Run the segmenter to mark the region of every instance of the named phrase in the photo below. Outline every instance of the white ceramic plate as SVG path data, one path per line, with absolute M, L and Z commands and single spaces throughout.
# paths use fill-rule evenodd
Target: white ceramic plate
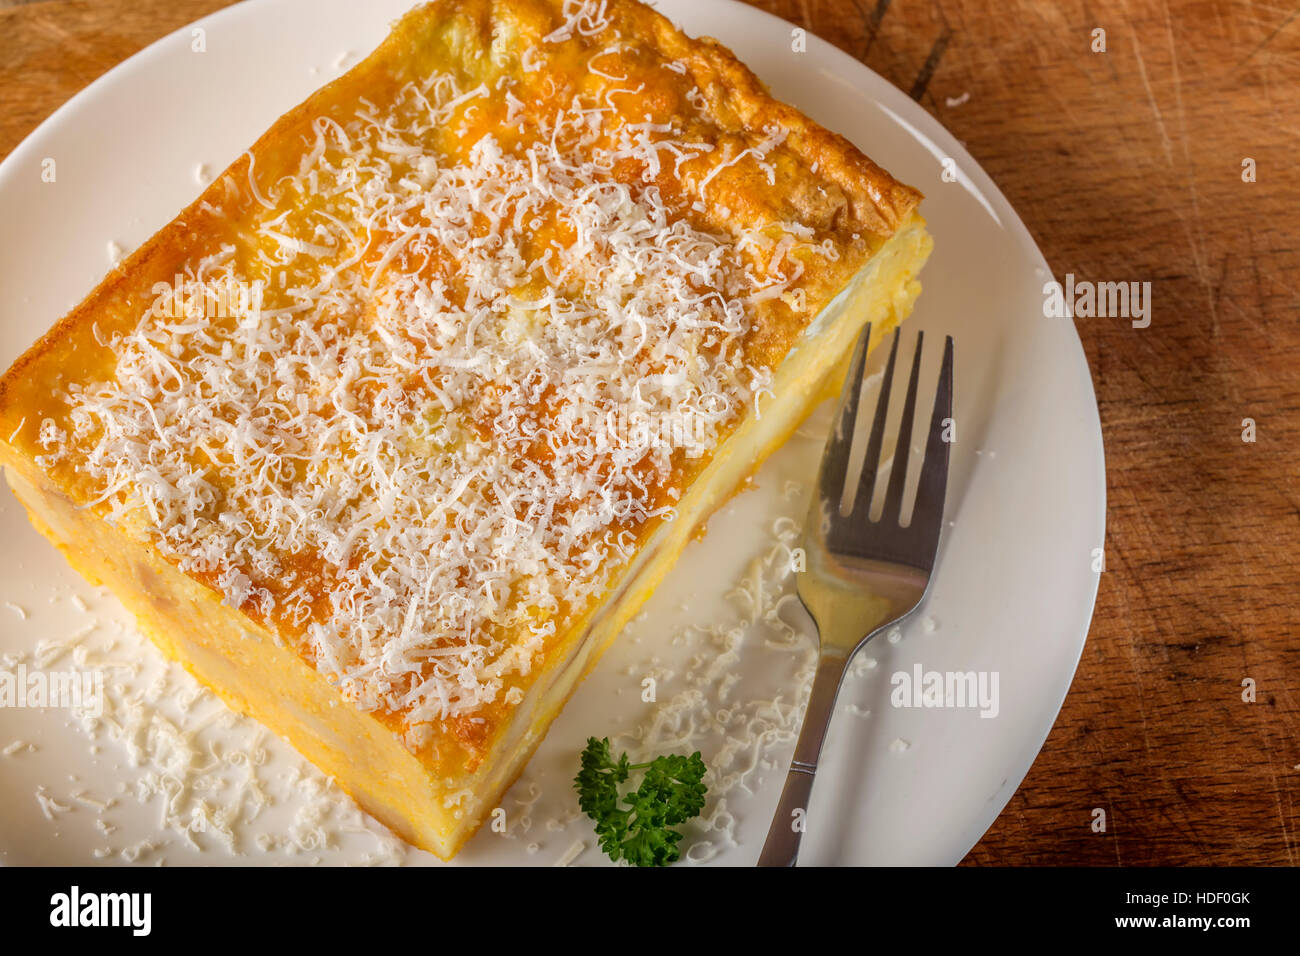
M 1104 533 L 1104 468 L 1098 416 L 1086 361 L 1071 322 L 1042 317 L 1046 263 L 1013 209 L 967 152 L 922 109 L 862 65 L 813 36 L 795 53 L 789 24 L 738 3 L 665 0 L 658 7 L 691 33 L 719 37 L 775 91 L 928 195 L 923 208 L 936 242 L 912 327 L 956 336 L 956 434 L 946 532 L 928 607 L 892 642 L 873 643 L 846 684 L 815 792 L 802 859 L 808 863 L 953 864 L 978 840 L 1017 788 L 1055 719 L 1084 644 L 1098 584 L 1092 561 Z M 0 493 L 0 638 L 5 665 L 100 671 L 110 706 L 98 722 L 62 709 L 0 708 L 0 859 L 7 863 L 432 861 L 366 819 L 288 747 L 222 708 L 132 632 L 114 598 L 86 586 L 28 525 L 13 497 Z M 714 522 L 572 701 L 503 805 L 506 833 L 483 829 L 457 860 L 466 863 L 596 863 L 603 860 L 570 789 L 577 753 L 588 735 L 612 735 L 631 747 L 702 749 L 713 770 L 711 803 L 689 834 L 691 860 L 747 864 L 756 859 L 789 761 L 797 699 L 812 656 L 812 629 L 791 591 L 780 542 L 795 543 L 790 519 L 802 516 L 828 418 L 824 409 Z M 219 172 L 279 115 L 376 46 L 408 0 L 261 0 L 235 6 L 160 41 L 110 72 L 59 110 L 0 165 L 0 212 L 7 234 L 0 265 L 0 365 L 6 365 L 94 286 L 109 266 L 110 242 L 130 250 L 198 194 L 197 167 Z M 999 713 L 890 706 L 890 674 L 924 670 L 997 672 Z M 956 161 L 957 182 L 940 179 L 945 158 Z M 656 680 L 656 703 L 641 700 L 646 677 Z M 55 159 L 56 182 L 42 182 L 44 159 Z

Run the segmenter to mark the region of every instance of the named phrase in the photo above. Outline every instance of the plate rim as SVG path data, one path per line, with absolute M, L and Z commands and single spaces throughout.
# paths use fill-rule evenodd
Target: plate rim
M 866 64 L 809 30 L 741 0 L 707 0 L 712 6 L 727 5 L 735 11 L 735 30 L 746 30 L 745 16 L 784 29 L 805 29 L 809 54 L 815 50 L 831 74 L 852 80 L 854 72 L 873 81 L 870 96 L 932 155 L 953 158 L 975 192 L 992 204 L 991 212 L 1014 240 L 1018 248 L 1050 278 L 1054 273 L 1020 215 L 991 176 L 960 142 L 925 108 Z M 301 5 L 306 0 L 261 0 L 257 3 L 237 2 L 172 30 L 119 62 L 65 100 L 27 134 L 0 162 L 0 197 L 7 191 L 8 183 L 39 149 L 41 140 L 85 108 L 99 93 L 138 71 L 150 68 L 167 46 L 194 29 L 221 22 L 264 18 L 271 8 Z M 1093 624 L 1102 574 L 1091 572 L 1086 613 L 1063 620 L 1076 645 L 1068 672 L 1062 667 L 1052 694 L 1043 694 L 1044 704 L 1051 703 L 1051 719 L 1029 736 L 1038 743 L 1024 751 L 1001 790 L 974 814 L 964 830 L 969 841 L 953 863 L 959 862 L 977 845 L 1022 785 L 1054 727 L 1074 681 Z M 1087 442 L 1084 451 L 1093 465 L 1088 478 L 1098 502 L 1089 522 L 1104 553 L 1107 525 L 1107 488 L 1104 439 L 1092 370 L 1072 313 L 1070 317 L 1071 366 L 1086 380 L 1087 395 L 1091 397 L 1086 420 L 1078 423 L 1076 438 Z M 652 2 L 654 8 L 673 20 L 672 12 Z M 326 76 L 321 85 L 336 79 Z M 672 0 L 670 7 L 686 1 Z

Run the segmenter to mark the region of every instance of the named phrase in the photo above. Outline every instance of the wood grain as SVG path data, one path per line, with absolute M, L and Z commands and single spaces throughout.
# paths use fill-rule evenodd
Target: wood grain
M 912 95 L 961 139 L 1016 206 L 1056 273 L 1097 281 L 1151 281 L 1152 326 L 1135 330 L 1127 319 L 1079 319 L 1077 324 L 1092 368 L 1106 443 L 1109 499 L 1107 556 L 1094 623 L 1071 693 L 1039 758 L 1006 810 L 966 860 L 976 864 L 1300 864 L 1300 473 L 1300 187 L 1291 162 L 1300 143 L 1300 8 L 1291 3 L 1152 0 L 1047 3 L 1011 0 L 761 0 L 757 4 L 833 42 Z M 222 0 L 60 1 L 0 6 L 0 152 L 6 153 L 67 98 L 120 60 L 176 28 L 225 5 Z M 1242 161 L 1254 158 L 1258 182 L 1242 182 Z M 1106 30 L 1106 53 L 1090 50 L 1095 28 Z M 1257 422 L 1257 442 L 1242 442 L 1244 418 Z M 1106 810 L 1106 832 L 1092 830 L 1094 808 Z M 1242 701 L 1246 678 L 1256 682 L 1255 702 Z

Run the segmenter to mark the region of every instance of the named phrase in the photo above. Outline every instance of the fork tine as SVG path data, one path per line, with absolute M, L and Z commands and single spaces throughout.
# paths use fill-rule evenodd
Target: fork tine
M 842 390 L 840 399 L 841 411 L 831 432 L 823 457 L 818 481 L 821 502 L 830 505 L 832 513 L 838 513 L 843 496 L 845 481 L 856 423 L 865 361 L 871 334 L 871 324 L 867 323 L 858 338 Z
M 944 421 L 952 418 L 954 342 L 952 336 L 947 336 L 946 343 L 921 475 L 910 527 L 924 539 L 937 544 L 942 523 L 948 472 L 950 443 L 943 440 Z
M 861 475 L 852 512 L 864 509 L 861 516 L 864 520 L 869 513 L 871 499 L 874 492 L 885 428 L 886 419 L 899 341 L 899 331 L 895 329 L 891 349 L 877 401 L 876 412 L 863 462 Z
M 898 524 L 902 525 L 902 500 L 911 446 L 923 342 L 923 331 L 918 331 L 912 367 L 890 473 L 890 477 L 882 512 L 882 520 L 891 516 Z

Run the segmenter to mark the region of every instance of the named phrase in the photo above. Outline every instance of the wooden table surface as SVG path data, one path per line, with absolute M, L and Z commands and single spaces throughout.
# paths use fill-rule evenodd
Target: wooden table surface
M 977 864 L 1300 864 L 1300 294 L 1300 181 L 1293 164 L 1300 141 L 1300 14 L 1296 1 L 1117 0 L 761 0 L 757 4 L 831 41 L 913 96 L 962 141 L 1015 205 L 1058 277 L 1152 283 L 1151 327 L 1135 330 L 1128 319 L 1078 319 L 1100 406 L 1109 477 L 1107 554 L 1093 626 L 1072 688 L 1044 749 L 1013 799 L 965 862 Z M 0 0 L 0 155 L 6 154 L 62 102 L 119 61 L 174 29 L 227 4 L 222 0 Z M 1257 181 L 1243 182 L 1243 160 L 1254 159 Z M 1094 808 L 1106 811 L 1106 832 L 1093 831 Z M 1246 418 L 1256 422 L 1256 442 L 1242 441 Z M 1091 50 L 1097 28 L 1105 30 L 1106 52 Z M 1247 679 L 1255 682 L 1254 702 L 1242 699 Z

